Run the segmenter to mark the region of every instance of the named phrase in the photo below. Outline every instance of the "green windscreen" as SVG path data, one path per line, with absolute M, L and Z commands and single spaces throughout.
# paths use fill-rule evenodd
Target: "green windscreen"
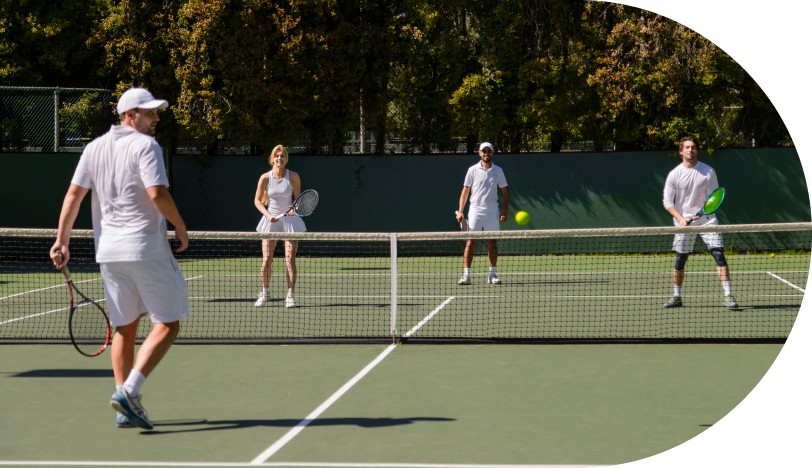
M 705 204 L 704 209 L 704 213 L 709 214 L 715 212 L 719 207 L 722 203 L 726 191 L 722 188 L 718 188 L 710 195 Z

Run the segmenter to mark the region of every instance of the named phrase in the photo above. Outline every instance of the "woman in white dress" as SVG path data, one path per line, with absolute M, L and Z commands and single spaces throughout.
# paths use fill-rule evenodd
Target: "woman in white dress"
M 259 180 L 254 203 L 263 216 L 257 227 L 257 232 L 306 232 L 306 225 L 299 216 L 290 216 L 280 217 L 286 212 L 290 212 L 292 203 L 301 191 L 301 183 L 299 175 L 285 168 L 289 158 L 287 150 L 284 146 L 279 145 L 274 148 L 269 157 L 269 162 L 272 167 L 271 171 L 262 175 Z M 256 307 L 262 307 L 267 303 L 272 270 L 273 253 L 277 240 L 262 240 L 263 259 L 261 272 L 262 282 L 262 290 L 255 304 Z M 284 307 L 291 308 L 295 307 L 294 291 L 297 275 L 295 259 L 298 247 L 298 240 L 285 240 L 285 255 L 287 267 L 287 281 L 288 291 Z

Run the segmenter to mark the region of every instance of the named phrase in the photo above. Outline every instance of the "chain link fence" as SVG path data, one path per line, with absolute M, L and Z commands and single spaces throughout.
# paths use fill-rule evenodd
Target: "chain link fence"
M 81 152 L 88 142 L 106 132 L 110 126 L 119 120 L 114 111 L 113 91 L 103 89 L 17 87 L 0 87 L 0 152 Z
M 609 123 L 597 124 L 591 118 L 597 111 L 591 108 L 569 113 L 574 117 L 555 124 L 485 135 L 457 135 L 452 131 L 448 111 L 438 104 L 432 112 L 423 112 L 420 118 L 403 119 L 394 102 L 388 116 L 375 122 L 365 122 L 352 112 L 347 113 L 341 126 L 342 132 L 328 143 L 323 136 L 303 135 L 289 143 L 289 152 L 297 154 L 447 154 L 475 152 L 481 140 L 491 141 L 499 152 L 528 152 L 532 153 L 649 150 L 675 150 L 673 139 L 631 131 L 624 134 L 620 124 Z M 80 152 L 88 142 L 106 132 L 118 119 L 112 90 L 66 88 L 0 87 L 0 152 Z M 714 148 L 789 147 L 794 145 L 786 127 L 775 110 L 744 105 L 725 109 L 711 131 L 716 133 Z M 179 134 L 172 149 L 175 154 L 254 154 L 264 151 L 251 142 L 221 141 L 207 147 Z

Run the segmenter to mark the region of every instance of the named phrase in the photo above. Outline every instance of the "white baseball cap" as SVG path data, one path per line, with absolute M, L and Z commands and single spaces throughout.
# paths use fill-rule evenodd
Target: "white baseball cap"
M 119 114 L 123 114 L 128 110 L 140 108 L 141 109 L 145 109 L 168 108 L 168 102 L 164 100 L 155 99 L 151 93 L 145 89 L 141 88 L 132 88 L 123 93 L 117 104 L 117 110 Z
M 482 142 L 479 149 L 481 151 L 486 148 L 490 148 L 492 152 L 493 151 L 494 151 L 492 144 L 488 142 Z

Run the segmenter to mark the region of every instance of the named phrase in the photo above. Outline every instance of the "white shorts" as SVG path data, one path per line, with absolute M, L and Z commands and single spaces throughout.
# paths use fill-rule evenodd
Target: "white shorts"
M 105 294 L 112 327 L 127 325 L 149 313 L 152 323 L 171 323 L 188 317 L 189 313 L 187 284 L 175 258 L 171 256 L 162 260 L 155 260 L 101 263 L 100 266 Z
M 672 250 L 684 254 L 693 252 L 697 234 L 675 234 L 672 247 Z M 721 233 L 715 232 L 709 233 L 699 233 L 702 239 L 708 249 L 715 248 L 723 248 L 723 238 Z M 702 224 L 703 225 L 718 225 L 718 221 L 714 218 Z M 696 222 L 691 225 L 697 225 Z M 704 221 L 700 219 L 698 222 Z
M 486 211 L 481 211 L 469 210 L 468 218 L 469 231 L 500 231 L 499 220 L 500 214 L 498 210 Z

